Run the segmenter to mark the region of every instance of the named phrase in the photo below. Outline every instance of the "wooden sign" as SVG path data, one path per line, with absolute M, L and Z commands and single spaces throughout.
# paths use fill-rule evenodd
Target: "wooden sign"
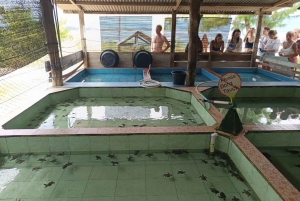
M 218 84 L 218 88 L 220 92 L 221 93 L 226 96 L 231 97 L 229 98 L 234 98 L 237 92 L 240 90 L 242 81 L 241 80 L 240 76 L 236 73 L 226 73 L 220 78 Z

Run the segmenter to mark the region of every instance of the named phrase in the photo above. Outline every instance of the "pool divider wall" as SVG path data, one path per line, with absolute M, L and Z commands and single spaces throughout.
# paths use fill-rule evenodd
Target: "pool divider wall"
M 261 200 L 270 201 L 280 201 L 282 200 L 275 190 L 271 187 L 267 181 L 252 164 L 236 145 L 228 138 L 222 136 L 218 136 L 216 140 L 215 148 L 228 154 L 241 173 L 258 196 Z M 246 187 L 242 182 L 240 186 L 236 186 L 237 189 L 242 192 Z
M 236 96 L 237 98 L 242 97 L 280 97 L 284 98 L 289 97 L 300 97 L 300 87 L 281 87 L 277 86 L 271 87 L 243 87 L 243 85 Z M 219 91 L 217 87 L 215 87 L 203 91 L 201 92 L 205 97 L 209 99 L 213 97 L 216 98 L 220 97 L 223 98 L 225 97 Z
M 0 137 L 0 152 L 12 154 L 22 153 L 23 154 L 31 152 L 38 154 L 53 153 L 64 152 L 67 154 L 75 154 L 106 153 L 110 152 L 117 153 L 124 153 L 128 154 L 133 152 L 135 150 L 140 150 L 144 152 L 159 152 L 176 149 L 185 149 L 191 152 L 198 152 L 209 147 L 210 135 L 209 133 L 193 134 L 187 134 L 183 133 L 174 135 L 170 134 L 154 134 L 146 135 L 148 134 L 134 135 L 88 135 L 84 136 L 76 135 L 77 136 L 71 135 L 64 136 L 62 135 L 50 136 L 6 137 Z
M 193 107 L 194 107 L 201 117 L 206 124 L 207 126 L 211 126 L 215 124 L 216 122 L 216 121 L 203 106 L 202 104 L 201 106 L 201 102 L 200 104 L 198 100 L 195 96 L 192 96 L 191 99 L 191 103 Z

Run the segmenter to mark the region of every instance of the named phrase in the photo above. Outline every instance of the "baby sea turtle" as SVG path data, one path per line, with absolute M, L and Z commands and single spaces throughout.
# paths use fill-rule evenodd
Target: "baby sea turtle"
M 251 196 L 250 190 L 246 190 L 244 189 L 242 193 L 244 193 L 248 196 L 247 197 Z
M 45 185 L 45 189 L 46 188 L 53 185 L 53 184 L 56 182 L 52 181 L 46 184 L 43 185 Z
M 165 177 L 171 177 L 173 175 L 168 172 L 162 176 Z
M 179 171 L 178 169 L 177 174 L 185 174 L 187 172 L 180 170 Z

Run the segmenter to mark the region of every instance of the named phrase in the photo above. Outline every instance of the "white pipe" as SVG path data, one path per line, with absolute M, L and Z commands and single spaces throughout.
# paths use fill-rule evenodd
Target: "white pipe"
M 231 103 L 232 102 L 225 101 L 211 100 L 203 100 L 203 102 L 206 102 L 220 104 L 225 104 L 230 105 Z
M 214 148 L 216 137 L 219 135 L 216 133 L 212 133 L 211 135 L 210 150 L 210 154 L 211 156 L 214 152 Z

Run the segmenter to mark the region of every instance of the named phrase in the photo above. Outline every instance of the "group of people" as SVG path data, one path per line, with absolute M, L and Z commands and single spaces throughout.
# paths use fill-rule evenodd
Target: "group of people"
M 277 30 L 271 30 L 267 27 L 264 27 L 262 34 L 262 36 L 259 40 L 259 46 L 258 55 L 263 56 L 274 55 L 278 52 L 280 56 L 288 58 L 290 62 L 297 63 L 297 56 L 300 55 L 300 29 L 295 29 L 294 31 L 290 31 L 286 33 L 286 40 L 282 44 L 282 49 L 279 50 L 281 43 L 280 39 L 277 36 Z M 223 39 L 222 34 L 218 33 L 215 38 L 209 43 L 206 34 L 204 34 L 202 39 L 202 41 L 198 35 L 197 42 L 197 49 L 198 53 L 207 52 L 208 43 L 210 52 L 221 54 L 225 51 L 226 52 L 242 52 L 243 48 L 243 41 L 245 44 L 244 48 L 246 52 L 252 52 L 255 39 L 255 29 L 250 27 L 242 41 L 241 36 L 241 32 L 239 29 L 235 29 L 232 33 L 231 38 L 228 40 L 226 48 Z M 161 34 L 162 26 L 157 24 L 156 31 L 156 35 L 152 38 L 151 47 L 151 52 L 165 52 L 170 46 L 169 42 L 165 36 Z M 188 51 L 189 42 L 185 48 L 185 52 L 189 52 Z M 163 48 L 163 44 L 166 43 L 164 50 Z

